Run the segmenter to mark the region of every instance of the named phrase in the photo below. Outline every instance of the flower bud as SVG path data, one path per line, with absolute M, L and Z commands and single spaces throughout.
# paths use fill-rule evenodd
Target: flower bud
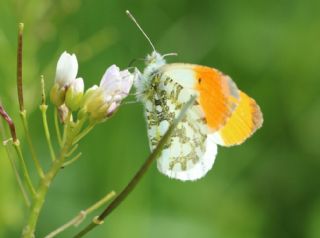
M 84 108 L 80 110 L 78 116 L 82 116 L 88 113 L 90 121 L 95 122 L 102 122 L 111 116 L 116 110 L 120 104 L 123 99 L 127 96 L 131 88 L 133 81 L 133 75 L 127 70 L 122 71 L 115 65 L 111 65 L 106 71 L 100 83 L 100 86 L 95 86 L 91 88 L 84 94 L 82 106 Z
M 61 86 L 59 87 L 69 86 L 76 77 L 77 76 L 78 68 L 78 63 L 75 54 L 70 54 L 65 51 L 66 52 L 63 52 L 58 61 L 56 69 L 56 73 L 55 82 L 59 84 Z
M 50 92 L 50 98 L 53 104 L 58 107 L 62 105 L 64 103 L 65 97 L 65 88 L 61 88 L 57 83 L 55 83 Z
M 55 82 L 53 88 L 51 89 L 50 96 L 52 103 L 58 107 L 62 105 L 64 103 L 66 95 L 66 91 L 73 83 L 76 79 L 76 77 L 78 69 L 78 64 L 76 56 L 73 53 L 72 55 L 66 52 L 63 52 L 60 57 L 57 64 L 56 71 Z
M 84 83 L 82 78 L 78 78 L 74 80 L 68 88 L 66 94 L 65 102 L 68 108 L 69 107 L 72 111 L 76 111 L 79 107 L 83 96 L 84 88 Z

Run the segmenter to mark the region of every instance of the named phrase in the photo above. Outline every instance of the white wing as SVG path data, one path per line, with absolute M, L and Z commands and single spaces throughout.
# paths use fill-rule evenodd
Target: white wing
M 196 102 L 188 111 L 186 117 L 179 123 L 168 142 L 166 144 L 157 161 L 157 166 L 160 172 L 172 178 L 183 180 L 195 180 L 204 176 L 212 168 L 217 151 L 217 147 L 212 138 L 208 134 L 208 130 L 204 118 L 204 114 Z M 190 87 L 183 86 L 171 77 L 165 74 L 160 73 L 152 76 L 149 80 L 149 85 L 144 90 L 143 96 L 141 100 L 145 106 L 150 146 L 152 150 L 156 147 L 160 140 L 171 124 L 174 118 L 178 116 L 183 105 L 189 100 L 191 95 L 195 95 L 197 92 Z

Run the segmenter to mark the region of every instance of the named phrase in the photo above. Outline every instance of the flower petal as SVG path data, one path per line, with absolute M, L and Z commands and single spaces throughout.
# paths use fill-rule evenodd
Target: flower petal
M 61 87 L 70 85 L 71 83 L 76 77 L 78 70 L 78 64 L 77 59 L 75 54 L 70 54 L 65 51 L 61 55 L 58 61 L 56 69 L 56 76 L 55 80 Z
M 120 68 L 115 65 L 111 65 L 105 72 L 101 80 L 100 85 L 100 86 L 104 88 L 104 87 L 108 87 L 108 84 L 113 81 L 111 80 L 120 77 Z

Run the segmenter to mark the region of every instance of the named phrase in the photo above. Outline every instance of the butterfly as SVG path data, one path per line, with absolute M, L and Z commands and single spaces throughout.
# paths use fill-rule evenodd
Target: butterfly
M 254 100 L 239 89 L 232 79 L 215 68 L 193 64 L 177 63 L 167 64 L 164 59 L 166 55 L 162 55 L 156 51 L 151 41 L 128 10 L 127 13 L 151 44 L 153 52 L 145 58 L 146 67 L 143 72 L 136 70 L 136 78 L 134 83 L 138 100 L 144 105 L 150 148 L 154 150 L 174 119 L 178 116 L 182 108 L 193 95 L 197 98 L 184 117 L 179 123 L 164 146 L 162 151 L 157 160 L 157 167 L 160 172 L 172 178 L 184 181 L 201 179 L 212 168 L 217 152 L 217 146 L 231 146 L 241 144 L 263 125 L 263 117 L 260 108 Z

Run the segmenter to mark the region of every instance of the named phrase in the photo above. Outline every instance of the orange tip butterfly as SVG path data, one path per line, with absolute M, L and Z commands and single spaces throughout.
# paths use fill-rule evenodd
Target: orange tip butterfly
M 171 137 L 165 145 L 163 150 L 157 159 L 158 170 L 169 177 L 184 181 L 201 179 L 212 168 L 217 152 L 217 145 L 224 146 L 231 146 L 241 144 L 263 125 L 263 117 L 261 111 L 256 101 L 240 90 L 230 77 L 215 69 L 210 67 L 192 64 L 179 63 L 167 64 L 164 58 L 166 56 L 158 53 L 150 40 L 130 12 L 126 12 L 147 39 L 154 50 L 145 60 L 146 66 L 142 74 L 136 69 L 135 86 L 138 100 L 144 104 L 149 141 L 151 150 L 155 149 L 161 138 L 165 133 L 174 119 L 178 116 L 183 105 L 188 102 L 191 96 L 196 96 L 195 102 L 189 109 L 185 117 L 176 127 Z

